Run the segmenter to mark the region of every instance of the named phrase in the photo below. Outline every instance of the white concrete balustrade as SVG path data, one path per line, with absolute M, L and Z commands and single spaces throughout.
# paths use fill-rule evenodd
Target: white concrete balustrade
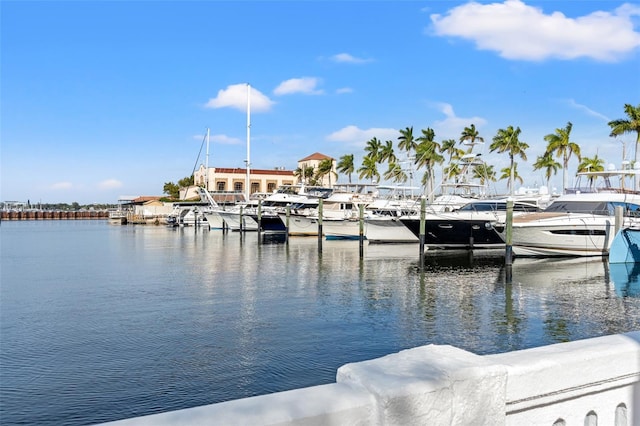
M 450 346 L 429 345 L 406 350 L 377 359 L 344 365 L 338 369 L 336 383 L 288 391 L 114 422 L 109 424 L 123 426 L 160 425 L 472 425 L 590 425 L 640 426 L 640 331 L 628 333 L 595 338 L 500 354 L 481 356 Z

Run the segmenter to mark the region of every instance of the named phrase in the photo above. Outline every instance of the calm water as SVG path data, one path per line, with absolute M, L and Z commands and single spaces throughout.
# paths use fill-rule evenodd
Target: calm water
M 316 238 L 292 238 L 289 244 L 257 244 L 258 235 L 145 226 L 112 226 L 103 221 L 2 222 L 0 226 L 1 255 L 0 358 L 0 420 L 1 424 L 88 424 L 161 412 L 335 381 L 336 368 L 346 363 L 379 357 L 402 349 L 432 343 L 453 345 L 482 355 L 640 329 L 639 265 L 611 267 L 601 260 L 514 260 L 512 285 L 505 285 L 502 261 L 495 253 L 428 253 L 424 270 L 418 269 L 417 246 L 365 246 L 363 260 L 359 258 L 358 242 L 327 241 L 320 255 Z

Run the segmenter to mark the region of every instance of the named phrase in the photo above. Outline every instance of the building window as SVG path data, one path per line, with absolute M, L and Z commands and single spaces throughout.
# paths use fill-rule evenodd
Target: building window
M 226 187 L 226 182 L 222 181 L 218 181 L 220 182 L 217 182 L 217 190 L 220 191 L 225 191 Z
M 243 190 L 243 183 L 241 182 L 235 182 L 234 185 L 234 191 L 242 192 Z
M 268 183 L 267 186 L 267 192 L 271 193 L 275 191 L 276 189 L 276 183 Z
M 258 182 L 252 182 L 251 185 L 251 192 L 252 194 L 258 192 L 259 192 L 260 187 L 260 183 Z

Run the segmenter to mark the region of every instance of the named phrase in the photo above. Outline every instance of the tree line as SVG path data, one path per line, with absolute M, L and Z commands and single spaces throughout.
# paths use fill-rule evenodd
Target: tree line
M 416 137 L 413 127 L 407 127 L 399 131 L 397 148 L 405 153 L 409 163 L 418 170 L 425 169 L 421 182 L 428 194 L 434 193 L 434 167 L 447 161 L 448 165 L 443 168 L 443 180 L 455 178 L 461 173 L 459 160 L 465 155 L 471 153 L 475 144 L 485 142 L 473 123 L 463 129 L 458 140 L 448 139 L 437 143 L 434 130 L 430 128 L 424 129 Z M 407 169 L 401 166 L 401 162 L 396 154 L 393 141 L 387 140 L 383 142 L 374 137 L 366 142 L 365 151 L 361 166 L 356 170 L 353 153 L 341 156 L 337 164 L 338 172 L 347 175 L 350 183 L 352 174 L 357 171 L 359 179 L 379 180 L 381 176 L 378 167 L 384 164 L 388 166 L 382 177 L 386 180 L 398 183 L 413 182 L 413 167 Z M 568 183 L 568 162 L 574 155 L 579 161 L 578 172 L 604 170 L 604 160 L 596 155 L 592 157 L 582 157 L 579 144 L 571 140 L 572 123 L 568 122 L 564 127 L 559 128 L 543 137 L 547 144 L 545 152 L 537 157 L 533 165 L 534 170 L 544 170 L 547 186 L 551 178 L 561 167 L 563 170 L 563 193 Z M 485 163 L 475 165 L 472 171 L 473 177 L 479 179 L 481 184 L 493 181 L 507 179 L 509 193 L 512 193 L 514 182 L 524 182 L 517 170 L 518 160 L 527 161 L 526 151 L 530 145 L 520 139 L 521 129 L 510 125 L 497 131 L 490 144 L 490 152 L 505 153 L 509 156 L 510 166 L 499 171 L 499 178 L 493 166 Z M 607 122 L 611 130 L 610 136 L 615 137 L 628 133 L 636 133 L 635 155 L 633 163 L 637 162 L 638 146 L 640 139 L 640 105 L 624 104 L 624 110 L 627 117 Z
M 460 161 L 464 155 L 471 154 L 476 143 L 484 143 L 484 139 L 479 133 L 474 124 L 464 128 L 458 140 L 448 139 L 437 142 L 433 128 L 422 129 L 419 135 L 415 136 L 413 126 L 399 130 L 397 149 L 404 152 L 411 166 L 409 169 L 403 167 L 392 140 L 381 141 L 376 136 L 366 142 L 364 156 L 360 166 L 356 171 L 353 154 L 347 154 L 340 157 L 336 166 L 337 171 L 347 176 L 350 184 L 352 175 L 357 171 L 359 179 L 379 180 L 382 176 L 385 180 L 397 183 L 405 183 L 409 181 L 413 185 L 413 165 L 417 171 L 424 169 L 420 182 L 426 189 L 427 194 L 434 194 L 435 166 L 448 162 L 442 170 L 442 180 L 454 179 L 461 174 Z M 605 166 L 604 161 L 596 153 L 594 157 L 582 157 L 579 144 L 571 140 L 572 123 L 568 122 L 564 127 L 556 128 L 554 132 L 544 136 L 547 146 L 544 153 L 536 158 L 532 169 L 544 171 L 547 188 L 552 176 L 557 174 L 559 169 L 563 169 L 563 193 L 568 184 L 568 163 L 574 155 L 579 161 L 577 172 L 594 171 L 603 171 Z M 482 185 L 499 180 L 507 180 L 508 190 L 511 194 L 515 182 L 524 183 L 518 171 L 518 160 L 527 161 L 526 151 L 529 147 L 528 143 L 520 140 L 521 129 L 510 125 L 497 131 L 490 144 L 490 152 L 505 153 L 509 156 L 510 166 L 496 171 L 493 166 L 485 163 L 475 165 L 471 171 L 472 177 L 479 180 Z M 637 161 L 638 147 L 640 140 L 640 105 L 624 104 L 624 111 L 627 117 L 608 122 L 611 137 L 616 137 L 628 133 L 636 133 L 634 165 Z M 294 176 L 309 185 L 320 185 L 326 175 L 331 186 L 331 176 L 338 180 L 338 175 L 333 169 L 333 159 L 324 159 L 315 167 L 299 167 L 294 172 Z M 178 199 L 180 189 L 194 184 L 194 175 L 184 178 L 175 183 L 166 181 L 162 191 L 172 199 Z M 378 167 L 387 164 L 387 170 L 381 175 Z
M 90 210 L 99 211 L 107 210 L 116 208 L 118 204 L 108 203 L 100 203 L 86 204 L 82 205 L 77 202 L 67 203 L 40 203 L 42 202 L 31 203 L 29 199 L 27 202 L 17 207 L 15 203 L 7 202 L 0 202 L 0 209 L 4 210 L 7 209 L 18 208 L 30 210 L 53 211 L 86 211 Z

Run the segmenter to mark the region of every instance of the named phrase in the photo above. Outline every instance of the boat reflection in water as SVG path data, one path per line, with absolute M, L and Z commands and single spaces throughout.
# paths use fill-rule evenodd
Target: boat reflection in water
M 519 283 L 525 285 L 534 285 L 538 287 L 564 285 L 571 286 L 571 291 L 579 291 L 586 288 L 585 284 L 590 287 L 592 282 L 604 282 L 606 291 L 615 291 L 615 297 L 640 297 L 640 263 L 610 264 L 607 258 L 587 258 L 579 257 L 569 259 L 547 258 L 515 258 L 513 265 L 513 283 Z
M 611 282 L 614 284 L 616 295 L 620 297 L 640 297 L 640 263 L 618 263 L 616 264 L 609 264 L 609 273 Z

